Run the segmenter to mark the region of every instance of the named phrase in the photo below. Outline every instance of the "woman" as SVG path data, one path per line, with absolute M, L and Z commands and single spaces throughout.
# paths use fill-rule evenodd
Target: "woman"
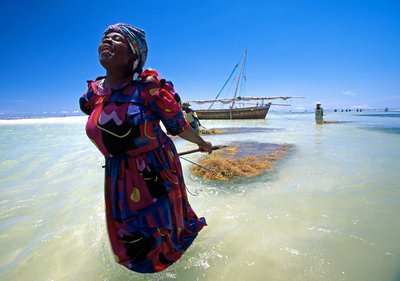
M 316 103 L 315 114 L 315 118 L 316 124 L 324 124 L 323 117 L 324 116 L 323 112 L 323 108 L 321 107 L 321 103 L 319 102 Z
M 147 46 L 144 31 L 126 24 L 119 23 L 108 27 L 105 31 L 98 49 L 99 61 L 106 71 L 106 76 L 88 82 L 88 90 L 80 99 L 81 110 L 89 116 L 86 126 L 87 135 L 105 157 L 105 195 L 107 227 L 112 248 L 117 262 L 136 272 L 147 273 L 161 271 L 177 261 L 188 248 L 206 223 L 204 218 L 198 218 L 188 202 L 180 161 L 174 144 L 161 128 L 159 123 L 161 120 L 170 134 L 179 136 L 198 145 L 201 150 L 209 153 L 213 150 L 211 143 L 205 141 L 193 131 L 183 116 L 179 105 L 174 98 L 174 90 L 172 84 L 158 78 L 158 73 L 153 70 L 142 71 L 147 55 Z

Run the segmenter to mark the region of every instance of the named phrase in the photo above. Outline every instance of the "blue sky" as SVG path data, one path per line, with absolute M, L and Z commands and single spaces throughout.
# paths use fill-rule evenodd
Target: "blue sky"
M 87 80 L 105 74 L 97 59 L 97 48 L 103 31 L 110 23 L 126 22 L 144 29 L 148 37 L 149 54 L 146 66 L 157 69 L 163 77 L 173 81 L 176 89 L 185 100 L 214 98 L 225 82 L 246 47 L 248 51 L 246 70 L 246 95 L 259 96 L 303 96 L 307 98 L 290 100 L 291 110 L 304 109 L 312 110 L 316 101 L 321 101 L 325 109 L 346 108 L 400 108 L 400 0 L 329 1 L 248 0 L 164 1 L 86 1 L 82 0 L 56 1 L 24 1 L 0 1 L 0 21 L 3 28 L 0 38 L 1 47 L 0 58 L 0 114 L 56 112 L 71 112 L 79 110 L 78 99 L 85 90 Z

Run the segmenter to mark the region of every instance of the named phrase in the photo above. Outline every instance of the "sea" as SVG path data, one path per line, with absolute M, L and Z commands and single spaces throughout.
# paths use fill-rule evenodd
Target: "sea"
M 115 262 L 111 251 L 106 229 L 103 197 L 104 159 L 85 135 L 86 116 L 52 118 L 0 120 L 0 280 L 20 281 L 29 280 L 57 281 L 138 280 L 197 280 L 262 281 L 266 280 L 291 281 L 335 280 L 400 281 L 400 112 L 326 112 L 325 121 L 338 121 L 331 124 L 315 125 L 313 113 L 288 113 L 270 112 L 265 120 L 203 120 L 202 125 L 206 128 L 226 128 L 225 133 L 203 136 L 216 145 L 253 142 L 275 145 L 290 145 L 287 153 L 283 158 L 274 162 L 271 169 L 259 176 L 225 181 L 209 181 L 194 175 L 190 170 L 205 154 L 195 153 L 186 156 L 189 161 L 181 160 L 190 203 L 198 216 L 204 216 L 208 224 L 181 259 L 163 272 L 152 274 L 141 274 L 129 271 Z M 197 147 L 179 138 L 173 138 L 179 152 Z

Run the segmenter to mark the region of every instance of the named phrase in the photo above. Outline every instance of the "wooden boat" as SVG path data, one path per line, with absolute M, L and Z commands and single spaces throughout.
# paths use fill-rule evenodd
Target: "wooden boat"
M 209 100 L 192 100 L 187 102 L 190 102 L 200 104 L 211 103 L 208 109 L 196 109 L 197 116 L 200 120 L 213 119 L 265 119 L 272 103 L 270 102 L 265 102 L 266 100 L 279 99 L 285 100 L 293 97 L 283 97 L 279 96 L 269 97 L 242 97 L 237 95 L 242 82 L 244 80 L 244 69 L 247 52 L 246 48 L 243 55 L 243 56 L 237 64 L 215 99 Z M 233 98 L 225 99 L 218 99 L 219 96 L 235 72 L 240 63 L 241 65 Z M 223 108 L 217 109 L 212 107 L 215 103 L 229 104 L 229 108 Z M 254 101 L 257 100 L 257 105 L 249 105 L 248 103 L 241 107 L 236 106 L 237 102 L 243 103 L 244 102 Z M 279 104 L 282 105 L 289 106 L 286 104 Z
M 202 120 L 209 119 L 265 119 L 269 109 L 271 102 L 263 106 L 247 107 L 242 108 L 216 109 L 200 110 L 196 110 L 197 115 L 199 119 L 204 119 Z

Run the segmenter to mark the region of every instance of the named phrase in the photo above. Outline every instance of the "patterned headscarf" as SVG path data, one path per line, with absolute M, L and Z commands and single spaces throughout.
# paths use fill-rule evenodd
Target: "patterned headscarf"
M 127 41 L 133 53 L 137 56 L 138 60 L 134 64 L 133 71 L 140 74 L 144 65 L 146 61 L 148 50 L 145 33 L 144 30 L 137 28 L 127 24 L 121 23 L 116 23 L 118 24 L 111 25 L 107 27 L 103 34 L 103 39 L 109 32 L 117 32 L 123 35 Z

